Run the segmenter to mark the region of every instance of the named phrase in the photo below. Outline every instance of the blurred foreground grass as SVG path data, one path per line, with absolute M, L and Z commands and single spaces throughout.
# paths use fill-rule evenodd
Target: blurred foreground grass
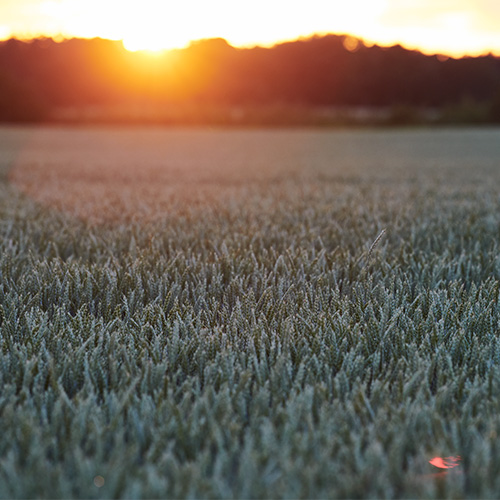
M 361 132 L 62 129 L 0 129 L 0 397 L 0 498 L 183 498 L 500 497 L 500 345 L 499 332 L 500 130 L 458 130 Z M 434 477 L 430 458 L 461 455 L 461 465 L 447 475 Z M 370 246 L 383 228 L 388 229 L 368 258 Z

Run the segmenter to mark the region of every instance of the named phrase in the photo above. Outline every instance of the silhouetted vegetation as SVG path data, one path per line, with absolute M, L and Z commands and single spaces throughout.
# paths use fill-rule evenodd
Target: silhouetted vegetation
M 48 110 L 44 100 L 38 95 L 34 86 L 27 85 L 24 81 L 14 78 L 8 74 L 4 74 L 0 73 L 0 119 L 7 122 L 29 122 L 41 120 L 46 117 Z
M 268 48 L 236 49 L 222 39 L 204 40 L 192 43 L 188 48 L 153 56 L 129 52 L 118 42 L 99 39 L 87 40 L 73 39 L 58 43 L 50 39 L 39 39 L 27 42 L 11 40 L 0 44 L 0 119 L 9 121 L 36 120 L 48 117 L 53 120 L 127 121 L 142 120 L 170 123 L 214 122 L 221 123 L 314 123 L 318 124 L 364 122 L 395 124 L 443 121 L 452 122 L 483 123 L 500 120 L 500 59 L 491 55 L 458 59 L 429 56 L 397 46 L 392 47 L 366 46 L 361 42 L 348 44 L 346 36 L 328 35 L 284 43 Z

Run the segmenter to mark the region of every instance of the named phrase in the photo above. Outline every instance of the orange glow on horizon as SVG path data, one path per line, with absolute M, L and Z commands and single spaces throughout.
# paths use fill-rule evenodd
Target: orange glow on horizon
M 234 47 L 271 46 L 278 43 L 316 34 L 348 34 L 369 44 L 388 46 L 397 44 L 429 54 L 441 54 L 455 57 L 484 54 L 490 52 L 500 55 L 500 3 L 471 0 L 462 0 L 451 5 L 428 0 L 416 2 L 402 2 L 398 0 L 357 0 L 353 2 L 342 2 L 338 0 L 310 0 L 307 5 L 302 2 L 255 0 L 251 2 L 224 0 L 187 0 L 175 3 L 168 0 L 3 0 L 0 3 L 0 40 L 14 37 L 26 39 L 40 36 L 66 38 L 103 38 L 123 41 L 124 46 L 131 51 L 147 50 L 155 52 L 188 46 L 192 41 L 209 38 L 224 38 Z

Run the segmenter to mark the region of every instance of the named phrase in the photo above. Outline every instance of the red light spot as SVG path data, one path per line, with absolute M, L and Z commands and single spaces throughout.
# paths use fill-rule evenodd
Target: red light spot
M 434 466 L 439 468 L 448 469 L 456 467 L 460 464 L 461 458 L 460 456 L 451 456 L 449 457 L 435 457 L 429 461 L 430 464 Z

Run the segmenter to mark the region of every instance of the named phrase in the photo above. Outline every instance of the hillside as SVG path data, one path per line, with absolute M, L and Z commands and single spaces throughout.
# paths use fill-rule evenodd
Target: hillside
M 492 56 L 457 59 L 426 55 L 397 46 L 392 47 L 366 46 L 360 41 L 345 36 L 327 35 L 283 43 L 270 48 L 257 47 L 245 49 L 234 48 L 221 38 L 194 42 L 186 49 L 171 51 L 155 56 L 128 52 L 120 42 L 98 39 L 89 40 L 73 39 L 58 43 L 50 39 L 26 41 L 10 40 L 0 44 L 0 119 L 4 121 L 69 120 L 84 119 L 94 121 L 107 116 L 115 121 L 147 119 L 168 122 L 201 122 L 227 119 L 234 122 L 251 122 L 280 120 L 294 123 L 323 117 L 323 122 L 342 117 L 360 116 L 360 120 L 380 117 L 402 122 L 417 118 L 444 117 L 452 121 L 496 121 L 500 119 L 500 59 Z M 379 113 L 389 109 L 391 113 Z

